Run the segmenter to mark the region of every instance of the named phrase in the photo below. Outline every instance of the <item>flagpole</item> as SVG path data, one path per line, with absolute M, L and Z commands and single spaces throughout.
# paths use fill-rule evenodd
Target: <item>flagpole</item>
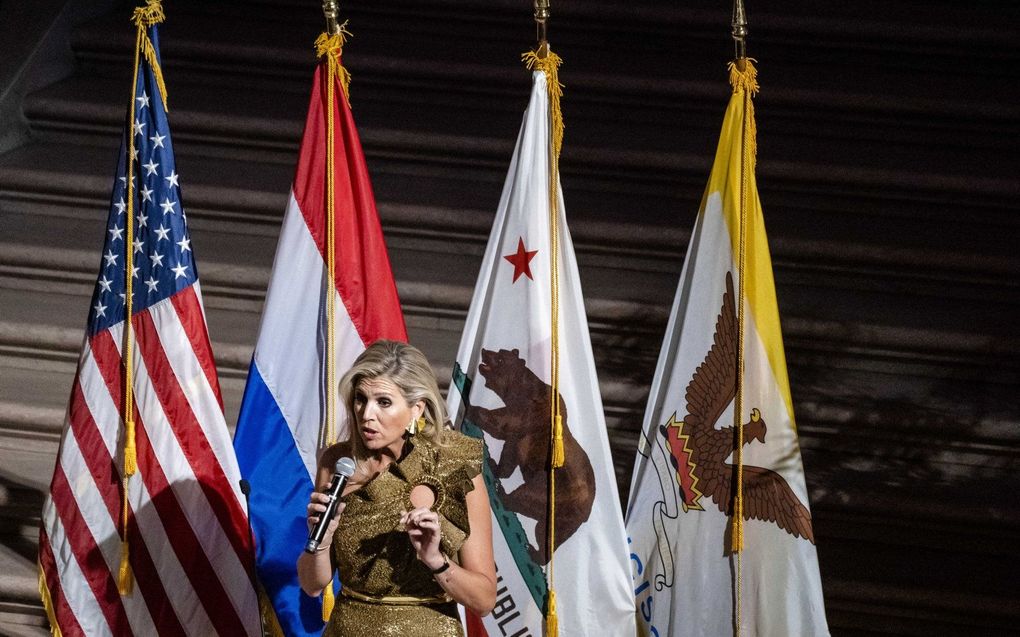
M 745 301 L 746 237 L 749 180 L 753 178 L 753 158 L 755 141 L 753 137 L 753 106 L 751 99 L 754 88 L 754 67 L 748 64 L 746 49 L 746 40 L 748 32 L 746 13 L 743 0 L 734 0 L 734 5 L 731 26 L 735 49 L 734 64 L 738 73 L 747 75 L 749 80 L 734 85 L 734 90 L 742 90 L 743 102 L 741 136 L 738 264 L 737 319 L 737 348 L 734 423 L 737 438 L 734 459 L 736 467 L 736 484 L 732 517 L 732 548 L 736 555 L 735 584 L 734 633 L 737 637 L 741 636 L 742 614 L 742 554 L 744 546 L 743 455 L 744 435 L 742 419 L 744 397 Z
M 746 38 L 749 32 L 748 29 L 745 9 L 743 0 L 735 0 L 731 24 L 732 30 L 732 37 L 734 41 L 735 49 L 735 58 L 739 64 L 741 61 L 746 60 Z
M 550 9 L 549 0 L 535 0 L 534 7 L 534 17 L 536 25 L 536 35 L 537 47 L 536 52 L 540 59 L 547 57 L 549 50 L 549 45 L 547 39 L 547 22 L 550 16 Z
M 548 552 L 546 618 L 545 637 L 556 637 L 558 633 L 558 617 L 554 579 L 555 523 L 555 471 L 564 465 L 563 430 L 559 388 L 559 297 L 558 192 L 558 162 L 563 136 L 563 126 L 559 100 L 562 93 L 558 78 L 558 67 L 562 60 L 551 51 L 547 36 L 547 29 L 550 12 L 550 0 L 534 0 L 534 17 L 536 25 L 536 50 L 523 55 L 530 69 L 544 71 L 549 99 L 549 120 L 550 124 L 548 153 L 549 165 L 550 282 L 551 308 L 550 362 L 550 439 L 549 474 L 546 539 Z
M 340 25 L 338 21 L 338 14 L 339 10 L 337 0 L 323 0 L 323 10 L 327 24 L 326 33 L 331 36 L 339 33 Z
M 351 35 L 346 30 L 346 23 L 338 23 L 338 0 L 323 0 L 323 10 L 327 25 L 326 30 L 317 38 L 315 45 L 318 57 L 326 57 L 326 72 L 324 81 L 326 85 L 326 117 L 325 226 L 326 232 L 324 247 L 327 264 L 327 280 L 324 286 L 327 326 L 327 336 L 325 344 L 325 410 L 323 422 L 320 428 L 319 442 L 321 447 L 326 447 L 336 442 L 335 353 L 335 304 L 333 300 L 336 276 L 335 197 L 335 113 L 336 108 L 335 85 L 339 78 L 345 99 L 349 101 L 349 90 L 350 74 L 342 67 L 340 58 L 345 37 Z
M 315 45 L 319 57 L 325 57 L 326 109 L 326 138 L 325 201 L 326 233 L 324 244 L 327 264 L 327 276 L 323 291 L 326 310 L 327 336 L 325 344 L 325 411 L 319 437 L 321 447 L 325 448 L 336 442 L 336 363 L 335 359 L 336 337 L 335 295 L 336 281 L 335 176 L 335 116 L 336 104 L 335 85 L 339 78 L 345 98 L 348 99 L 349 75 L 341 65 L 340 57 L 346 33 L 345 25 L 338 22 L 338 0 L 323 0 L 323 10 L 326 21 L 326 31 L 317 38 Z M 331 581 L 323 590 L 322 605 L 322 621 L 328 621 L 335 602 Z

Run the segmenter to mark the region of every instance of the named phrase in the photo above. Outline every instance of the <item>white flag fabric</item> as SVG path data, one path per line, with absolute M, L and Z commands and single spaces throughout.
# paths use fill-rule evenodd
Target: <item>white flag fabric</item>
M 769 252 L 754 177 L 753 108 L 749 97 L 757 88 L 750 62 L 744 72 L 730 70 L 734 92 L 726 112 L 716 157 L 685 261 L 647 405 L 630 494 L 627 518 L 640 635 L 745 636 L 828 635 L 815 545 L 787 375 Z M 746 204 L 743 409 L 735 415 L 737 377 L 740 211 L 742 183 Z M 744 549 L 739 555 L 731 552 L 730 514 L 735 480 L 736 417 L 743 428 Z
M 462 432 L 485 439 L 488 459 L 483 469 L 494 517 L 494 545 L 498 576 L 496 608 L 484 621 L 484 629 L 469 620 L 469 635 L 543 635 L 547 587 L 545 569 L 551 393 L 551 251 L 549 167 L 550 106 L 545 72 L 535 71 L 531 95 L 487 247 L 459 350 L 449 397 L 450 414 Z M 555 473 L 555 548 L 552 575 L 560 636 L 588 635 L 631 636 L 635 631 L 633 598 L 624 527 L 573 248 L 566 225 L 562 195 L 557 182 L 559 239 L 559 387 L 563 408 L 565 465 Z

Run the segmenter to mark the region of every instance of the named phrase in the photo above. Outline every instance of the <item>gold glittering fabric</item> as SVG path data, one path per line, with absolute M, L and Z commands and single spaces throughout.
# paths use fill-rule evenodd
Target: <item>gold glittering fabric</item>
M 473 487 L 471 480 L 481 472 L 482 441 L 450 431 L 441 448 L 421 436 L 411 438 L 413 446 L 402 458 L 361 488 L 342 497 L 346 505 L 332 544 L 332 557 L 342 583 L 357 593 L 375 598 L 395 597 L 432 598 L 445 594 L 427 567 L 418 560 L 405 531 L 399 524 L 401 513 L 409 509 L 411 488 L 420 484 L 428 484 L 436 494 L 434 509 L 438 512 L 442 531 L 441 550 L 454 561 L 470 531 L 465 497 Z M 350 637 L 386 635 L 433 637 L 460 636 L 464 635 L 454 602 L 400 605 L 360 601 L 341 594 L 337 596 L 335 608 L 322 635 Z

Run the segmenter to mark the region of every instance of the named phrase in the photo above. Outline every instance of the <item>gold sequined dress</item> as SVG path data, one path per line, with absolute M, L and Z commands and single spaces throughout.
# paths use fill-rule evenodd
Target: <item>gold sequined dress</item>
M 331 556 L 343 587 L 323 635 L 348 637 L 394 635 L 405 637 L 458 637 L 464 634 L 454 602 L 447 597 L 426 566 L 419 561 L 406 533 L 398 524 L 402 512 L 410 509 L 410 491 L 417 484 L 428 484 L 437 495 L 433 509 L 438 513 L 442 532 L 440 549 L 453 561 L 457 561 L 458 551 L 470 532 L 465 496 L 473 488 L 472 479 L 481 472 L 482 441 L 448 430 L 442 448 L 421 436 L 410 438 L 410 451 L 365 485 L 341 498 L 347 504 L 332 543 Z

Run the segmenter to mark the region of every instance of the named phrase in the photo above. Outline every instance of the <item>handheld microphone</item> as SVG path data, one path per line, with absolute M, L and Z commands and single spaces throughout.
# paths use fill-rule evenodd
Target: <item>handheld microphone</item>
M 316 524 L 310 532 L 304 549 L 305 553 L 314 554 L 324 538 L 327 528 L 335 513 L 342 493 L 348 479 L 355 471 L 355 461 L 347 456 L 336 462 L 334 475 L 325 493 L 330 498 L 326 506 L 326 511 L 321 514 Z

